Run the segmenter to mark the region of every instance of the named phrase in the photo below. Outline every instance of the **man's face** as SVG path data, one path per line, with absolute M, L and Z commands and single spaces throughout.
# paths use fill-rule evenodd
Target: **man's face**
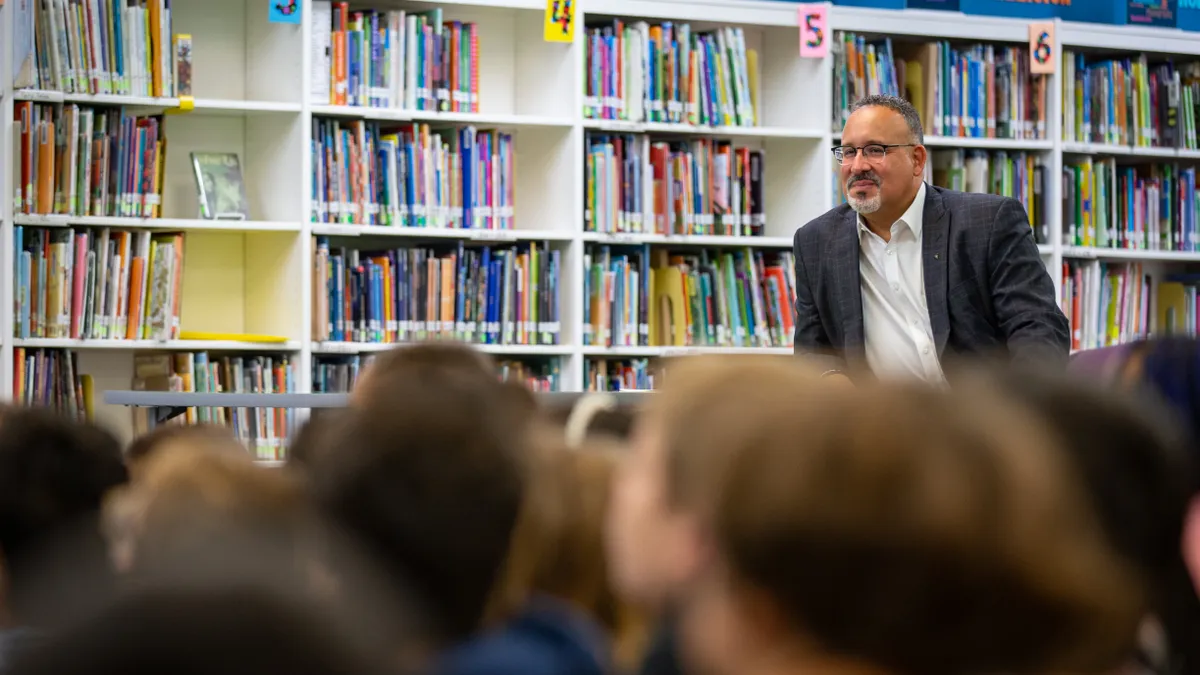
M 840 166 L 840 175 L 849 205 L 858 213 L 868 215 L 902 202 L 909 198 L 917 177 L 923 176 L 925 157 L 924 147 L 906 148 L 889 148 L 883 158 L 875 160 L 865 158 L 862 148 L 870 144 L 887 145 L 911 143 L 908 126 L 900 114 L 882 106 L 868 106 L 855 111 L 848 120 L 842 134 L 841 144 L 860 148 L 853 159 Z
M 667 475 L 666 456 L 659 431 L 654 423 L 642 421 L 634 431 L 631 451 L 615 478 L 606 534 L 611 581 L 620 594 L 638 602 L 659 603 L 678 593 L 697 567 L 700 547 L 693 517 L 672 508 L 667 499 Z

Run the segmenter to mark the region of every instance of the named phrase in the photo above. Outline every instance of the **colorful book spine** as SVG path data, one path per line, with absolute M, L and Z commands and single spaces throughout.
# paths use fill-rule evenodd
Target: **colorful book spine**
M 152 218 L 161 216 L 166 144 L 162 117 L 156 116 L 134 116 L 118 108 L 96 108 L 71 104 L 53 105 L 19 101 L 14 104 L 16 171 L 15 180 L 14 211 L 19 214 L 62 214 L 66 215 Z
M 655 388 L 656 377 L 648 359 L 625 359 L 589 358 L 587 361 L 585 390 L 591 392 L 604 392 L 628 390 L 649 390 Z
M 79 420 L 87 419 L 88 402 L 86 396 L 91 380 L 79 372 L 77 353 L 71 350 L 53 349 L 29 349 L 16 346 L 13 351 L 13 401 L 19 405 L 44 407 L 52 409 Z
M 34 22 L 37 88 L 75 94 L 126 95 L 149 97 L 172 97 L 176 95 L 176 75 L 170 0 L 44 0 L 37 4 Z
M 793 254 L 748 249 L 671 251 L 656 249 L 600 245 L 587 247 L 584 258 L 584 345 L 596 346 L 790 347 L 793 343 L 795 287 L 795 268 Z
M 1066 51 L 1063 56 L 1063 139 L 1069 142 L 1169 148 L 1197 149 L 1196 119 L 1200 102 L 1200 63 L 1151 63 L 1145 54 L 1122 58 L 1095 58 L 1081 53 Z
M 460 242 L 437 249 L 414 247 L 369 252 L 331 246 L 327 238 L 318 238 L 314 259 L 314 340 L 371 343 L 398 343 L 422 340 L 447 339 L 479 344 L 550 345 L 561 344 L 561 252 L 544 243 L 524 243 L 507 247 L 493 246 L 472 247 Z
M 315 72 L 320 72 L 320 86 L 313 85 L 311 103 L 444 112 L 476 113 L 480 111 L 479 80 L 479 27 L 473 22 L 444 21 L 440 7 L 422 12 L 399 10 L 351 10 L 349 3 L 314 0 L 313 19 L 319 22 L 313 31 Z
M 925 180 L 933 185 L 958 191 L 994 194 L 1013 198 L 1019 201 L 1026 212 L 1037 242 L 1046 244 L 1050 241 L 1049 220 L 1045 200 L 1048 190 L 1049 171 L 1045 164 L 1046 158 L 1036 153 L 953 149 L 949 150 L 935 149 L 930 152 L 926 167 Z
M 585 176 L 585 230 L 591 232 L 653 233 L 657 234 L 762 236 L 766 223 L 764 192 L 764 156 L 762 151 L 734 145 L 727 141 L 709 139 L 669 142 L 653 141 L 645 135 L 588 133 L 586 137 Z
M 757 62 L 757 54 L 747 48 L 743 29 L 735 26 L 694 33 L 688 23 L 669 22 L 653 25 L 643 21 L 628 24 L 617 19 L 586 28 L 586 58 L 584 115 L 588 118 L 710 126 L 755 126 L 761 123 L 753 85 L 758 79 L 749 64 Z
M 510 230 L 515 226 L 515 149 L 512 135 L 495 131 L 481 131 L 472 126 L 435 130 L 427 124 L 386 125 L 361 121 L 343 121 L 314 118 L 311 145 L 312 169 L 312 222 L 386 226 Z
M 1088 158 L 1063 168 L 1063 242 L 1069 246 L 1192 252 L 1198 250 L 1197 223 L 1200 218 L 1200 194 L 1197 190 L 1195 167 L 1170 164 L 1156 164 L 1140 166 L 1118 166 L 1115 159 Z
M 1153 325 L 1151 298 L 1152 279 L 1143 270 L 1141 264 L 1120 263 L 1114 264 L 1092 260 L 1064 262 L 1062 274 L 1061 306 L 1070 321 L 1073 350 L 1090 349 L 1122 344 L 1150 335 Z
M 1028 140 L 1047 138 L 1048 78 L 1030 73 L 1028 48 L 1015 46 L 965 45 L 943 41 L 923 43 L 894 43 L 890 37 L 877 42 L 850 32 L 836 32 L 831 48 L 834 64 L 833 91 L 833 127 L 839 133 L 849 116 L 852 103 L 867 95 L 880 94 L 905 97 L 917 108 L 922 120 L 924 133 L 929 136 Z
M 179 337 L 185 236 L 179 233 L 113 231 L 109 229 L 35 228 L 16 226 L 13 233 L 16 242 L 14 338 L 124 339 L 167 340 Z

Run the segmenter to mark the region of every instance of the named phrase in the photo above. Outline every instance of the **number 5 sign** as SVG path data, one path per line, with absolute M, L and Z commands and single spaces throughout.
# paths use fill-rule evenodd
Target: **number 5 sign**
M 1055 72 L 1058 59 L 1055 48 L 1055 24 L 1051 22 L 1038 22 L 1029 24 L 1029 42 L 1031 62 L 1030 72 L 1034 74 L 1051 74 Z
M 800 57 L 805 58 L 823 58 L 827 56 L 829 48 L 828 42 L 829 38 L 827 25 L 828 21 L 828 4 L 799 4 L 798 16 L 800 33 Z

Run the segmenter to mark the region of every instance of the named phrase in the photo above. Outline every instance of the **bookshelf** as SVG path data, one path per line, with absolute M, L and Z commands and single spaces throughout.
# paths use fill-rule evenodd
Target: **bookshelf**
M 838 202 L 830 147 L 837 137 L 837 58 L 801 59 L 795 4 L 749 0 L 590 0 L 578 15 L 574 42 L 553 44 L 542 39 L 544 3 L 531 0 L 376 1 L 350 8 L 378 11 L 376 29 L 408 50 L 445 42 L 446 82 L 430 70 L 397 69 L 393 51 L 336 39 L 339 18 L 328 4 L 304 0 L 299 24 L 271 22 L 268 0 L 171 0 L 171 34 L 191 35 L 191 98 L 165 87 L 153 95 L 85 94 L 13 87 L 13 51 L 0 51 L 0 396 L 17 395 L 17 355 L 68 349 L 76 355 L 72 368 L 91 377 L 96 417 L 128 435 L 133 429 L 129 409 L 104 403 L 101 392 L 130 390 L 138 360 L 150 354 L 206 354 L 210 361 L 264 357 L 287 365 L 282 390 L 296 395 L 328 391 L 398 339 L 425 336 L 466 338 L 539 387 L 577 392 L 604 375 L 642 382 L 657 358 L 700 353 L 792 353 L 777 298 L 788 295 L 787 259 L 795 229 Z M 99 233 L 184 234 L 175 329 L 80 340 L 73 332 L 21 336 L 22 252 L 33 232 Z M 14 115 L 25 106 L 120 106 L 129 116 L 159 117 L 165 143 L 160 180 L 149 184 L 160 197 L 158 216 L 30 212 L 14 200 L 21 174 L 22 140 Z M 1200 250 L 1101 248 L 1065 238 L 1062 169 L 1086 158 L 1113 159 L 1117 165 L 1200 164 L 1200 150 L 1091 143 L 1063 136 L 1063 68 L 1046 80 L 1041 133 L 1005 138 L 927 134 L 926 145 L 950 159 L 1019 157 L 1044 173 L 1041 253 L 1061 293 L 1064 263 L 1138 263 L 1156 279 L 1200 263 Z M 643 30 L 687 29 L 697 45 L 730 48 L 729 97 L 750 102 L 752 117 L 688 119 L 688 103 L 703 107 L 704 90 L 681 99 L 674 119 L 669 95 L 658 108 L 624 92 L 620 107 L 640 105 L 643 115 L 605 114 L 604 50 L 604 28 L 621 31 L 628 49 Z M 975 44 L 1025 49 L 1028 21 L 911 10 L 902 12 L 830 6 L 829 31 L 916 48 L 935 41 L 960 50 Z M 758 296 L 737 296 L 743 334 L 720 311 L 693 327 L 652 318 L 662 299 L 636 292 L 662 267 L 689 264 L 714 297 L 744 290 L 733 278 L 754 268 Z M 1148 53 L 1200 62 L 1200 43 L 1182 32 L 1058 22 L 1055 47 L 1099 58 Z M 248 210 L 243 220 L 201 219 L 191 152 L 233 153 L 239 157 Z M 727 194 L 687 194 L 691 205 L 662 207 L 667 227 L 655 227 L 654 152 L 672 176 L 721 160 L 733 167 Z M 365 308 L 361 334 L 314 329 L 314 319 L 334 321 L 326 278 L 313 263 L 324 248 L 340 259 L 364 308 L 394 307 L 372 328 Z M 357 46 L 368 59 L 346 75 L 347 100 L 338 99 L 337 55 Z M 0 8 L 0 44 L 13 44 L 15 0 Z M 382 158 L 355 179 L 354 151 Z M 476 300 L 471 306 L 442 305 L 462 290 Z M 273 335 L 275 342 L 229 339 L 239 335 Z M 363 101 L 354 100 L 351 76 L 362 82 Z M 621 289 L 624 305 L 598 301 Z M 714 200 L 732 205 L 714 216 Z M 199 331 L 222 339 L 191 339 Z M 699 330 L 691 345 L 681 336 Z M 443 111 L 437 89 L 447 89 Z

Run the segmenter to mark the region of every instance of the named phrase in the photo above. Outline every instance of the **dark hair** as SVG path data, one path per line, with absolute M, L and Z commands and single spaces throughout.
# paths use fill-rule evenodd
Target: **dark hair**
M 862 108 L 875 106 L 886 108 L 901 115 L 904 119 L 910 131 L 910 140 L 917 144 L 923 144 L 923 128 L 919 113 L 913 105 L 902 97 L 887 95 L 869 95 L 853 103 L 850 109 L 850 114 Z
M 1171 411 L 1186 432 L 1192 471 L 1188 475 L 1192 492 L 1200 492 L 1200 339 L 1181 336 L 1168 336 L 1147 340 L 1136 347 L 1142 358 L 1138 385 L 1145 391 L 1152 392 Z
M 5 672 L 14 675 L 154 675 L 167 672 L 176 675 L 261 675 L 265 673 L 287 673 L 291 675 L 338 675 L 345 673 L 380 675 L 385 672 L 380 655 L 368 653 L 314 607 L 251 587 L 177 588 L 130 593 L 95 616 L 19 654 Z
M 40 623 L 54 620 L 47 612 L 69 612 L 61 603 L 77 604 L 102 595 L 112 573 L 100 529 L 100 515 L 104 495 L 112 488 L 127 482 L 127 472 L 122 460 L 120 443 L 113 435 L 94 425 L 76 421 L 48 409 L 7 407 L 0 411 L 0 557 L 8 579 L 10 608 L 22 623 Z
M 494 582 L 505 559 L 523 496 L 523 456 L 531 413 L 529 395 L 520 396 L 487 368 L 469 365 L 477 358 L 468 346 L 420 345 L 393 352 L 399 356 L 370 374 L 370 394 L 336 415 L 319 432 L 318 448 L 309 454 L 310 480 L 318 500 L 334 522 L 361 540 L 367 554 L 373 555 L 388 572 L 407 581 L 419 593 L 433 624 L 434 638 L 446 642 L 459 641 L 479 626 Z

